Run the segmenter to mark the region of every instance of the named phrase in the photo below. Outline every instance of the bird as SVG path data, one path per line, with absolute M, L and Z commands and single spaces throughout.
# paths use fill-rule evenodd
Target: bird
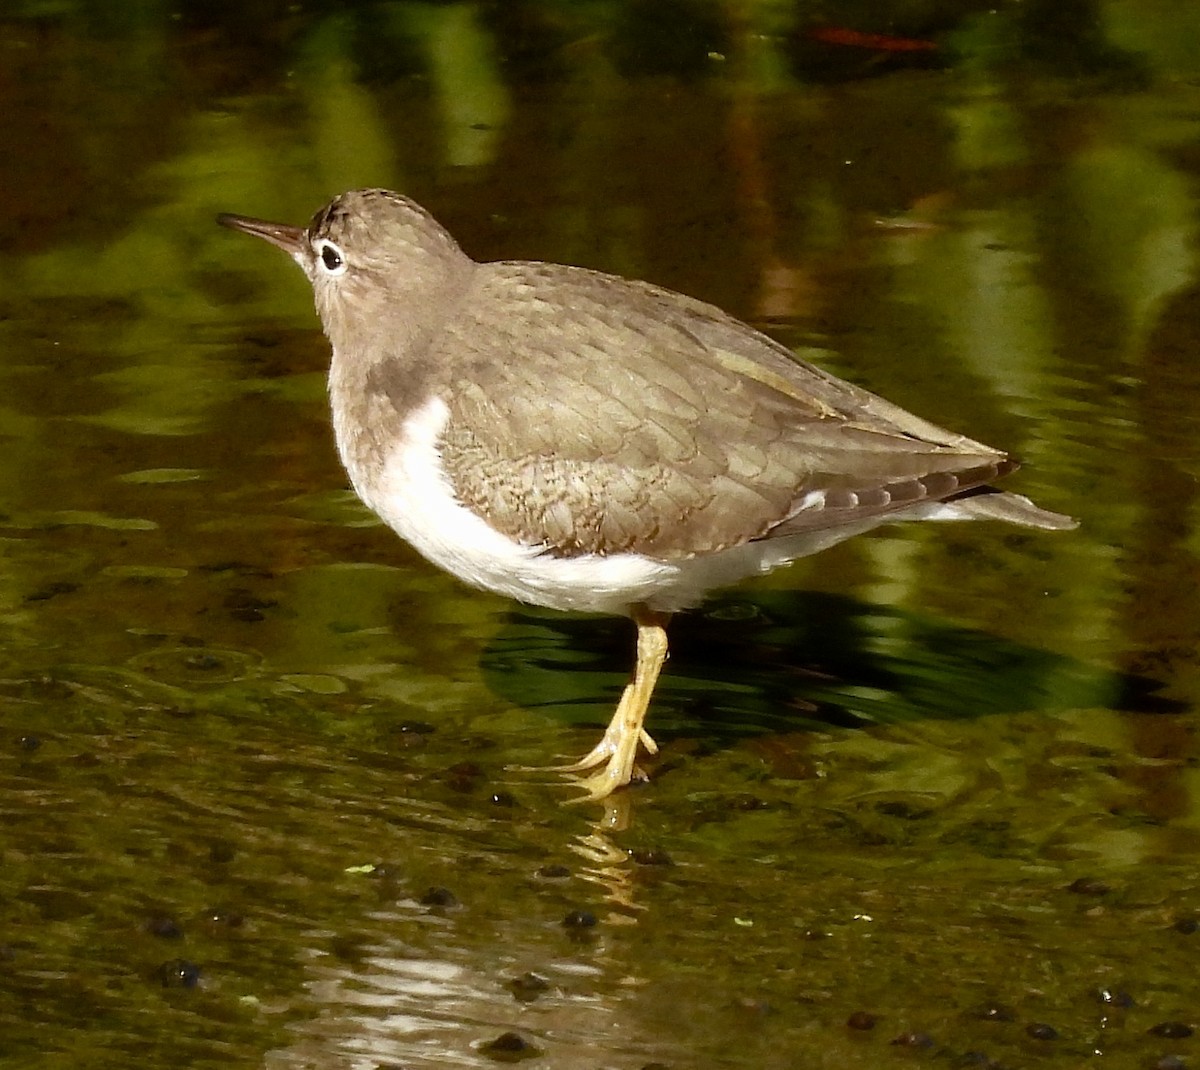
M 586 798 L 599 800 L 643 777 L 637 755 L 659 750 L 646 727 L 647 708 L 668 652 L 667 625 L 673 614 L 697 606 L 709 592 L 827 548 L 889 521 L 992 518 L 1035 529 L 1066 530 L 1077 521 L 991 484 L 1018 467 L 1009 454 L 935 425 L 805 360 L 755 328 L 712 305 L 657 285 L 583 267 L 536 261 L 475 261 L 428 211 L 403 194 L 372 187 L 344 192 L 320 209 L 304 227 L 233 214 L 218 215 L 219 224 L 265 240 L 291 256 L 312 284 L 316 310 L 332 348 L 328 385 L 335 442 L 352 486 L 362 501 L 424 558 L 472 586 L 549 609 L 631 617 L 636 629 L 635 666 L 606 731 L 592 750 L 569 766 Z

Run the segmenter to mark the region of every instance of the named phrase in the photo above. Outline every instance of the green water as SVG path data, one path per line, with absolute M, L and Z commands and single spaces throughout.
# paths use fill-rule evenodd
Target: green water
M 0 10 L 5 272 L 0 323 L 0 1065 L 16 1068 L 426 1068 L 520 1062 L 556 1068 L 998 1066 L 1176 1067 L 1200 1063 L 1200 770 L 1196 731 L 1200 566 L 1200 269 L 1195 251 L 1200 128 L 1200 15 L 1187 3 L 856 5 L 679 2 L 100 5 L 67 1 Z M 337 191 L 374 183 L 401 189 L 430 208 L 476 257 L 560 260 L 650 279 L 720 304 L 827 366 L 936 422 L 1013 451 L 1025 464 L 1008 485 L 1082 521 L 1078 532 L 1046 534 L 983 524 L 886 529 L 727 593 L 672 626 L 672 654 L 649 724 L 663 746 L 646 783 L 607 806 L 577 806 L 552 765 L 591 748 L 633 660 L 628 622 L 559 616 L 470 591 L 427 566 L 352 499 L 331 445 L 323 383 L 327 355 L 303 277 L 277 252 L 214 226 L 219 210 L 301 222 Z

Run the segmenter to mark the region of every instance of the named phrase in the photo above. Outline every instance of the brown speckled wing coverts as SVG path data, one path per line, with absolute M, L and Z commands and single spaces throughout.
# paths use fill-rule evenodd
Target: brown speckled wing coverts
M 481 264 L 456 313 L 451 314 L 428 357 L 456 366 L 441 454 L 448 478 L 460 500 L 510 537 L 561 555 L 631 551 L 662 560 L 682 559 L 761 539 L 857 521 L 978 487 L 1016 466 L 997 450 L 940 429 L 797 358 L 773 341 L 711 306 L 652 286 L 583 270 L 515 262 Z M 714 361 L 696 361 L 696 346 L 707 348 Z M 615 350 L 630 358 L 617 363 L 605 354 Z

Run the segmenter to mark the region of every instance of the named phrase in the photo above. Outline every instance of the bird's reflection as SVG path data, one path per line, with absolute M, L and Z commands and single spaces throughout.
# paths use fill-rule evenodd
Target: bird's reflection
M 618 797 L 604 801 L 604 818 L 591 829 L 576 836 L 569 845 L 571 850 L 581 857 L 585 864 L 578 872 L 579 876 L 600 888 L 610 909 L 606 922 L 610 924 L 636 924 L 637 914 L 645 908 L 636 902 L 632 863 L 629 852 L 618 847 L 609 836 L 609 831 L 620 831 L 629 827 L 632 814 L 632 803 L 627 793 L 618 793 Z

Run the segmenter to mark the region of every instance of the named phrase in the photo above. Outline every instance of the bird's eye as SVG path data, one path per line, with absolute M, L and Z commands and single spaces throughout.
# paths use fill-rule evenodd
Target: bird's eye
M 326 273 L 334 276 L 342 274 L 346 269 L 345 259 L 340 248 L 334 243 L 325 238 L 316 243 L 316 252 Z

